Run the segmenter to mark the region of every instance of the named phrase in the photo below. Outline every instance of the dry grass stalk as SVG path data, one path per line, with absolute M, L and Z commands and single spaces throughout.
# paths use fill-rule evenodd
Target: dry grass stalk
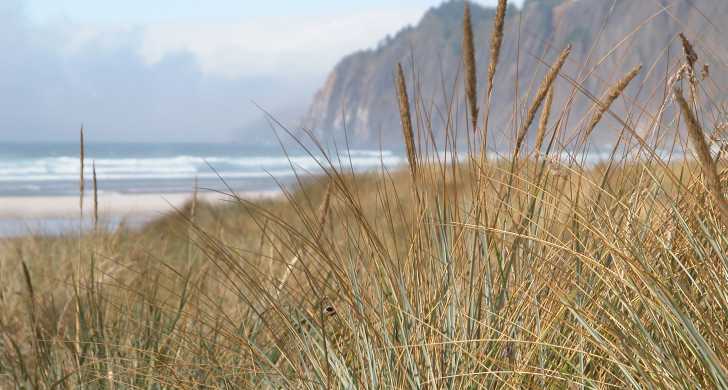
M 187 263 L 191 265 L 191 256 L 193 244 L 193 240 L 192 239 L 193 235 L 194 227 L 196 223 L 196 218 L 198 198 L 198 177 L 196 175 L 193 182 L 193 191 L 189 214 L 189 219 L 190 223 L 187 228 L 187 233 L 188 239 L 186 243 L 186 249 Z M 259 248 L 259 254 L 260 250 L 263 247 Z
M 400 115 L 406 148 L 407 156 L 413 178 L 416 177 L 417 167 L 414 133 L 410 112 L 409 99 L 407 92 L 407 88 L 403 69 L 401 63 L 398 63 L 397 68 L 397 74 L 396 81 L 399 104 Z
M 471 20 L 470 7 L 468 2 L 465 3 L 463 22 L 463 52 L 466 78 L 465 82 L 466 94 L 469 106 L 472 125 L 472 131 L 476 131 L 478 118 L 477 83 L 475 54 L 473 34 Z
M 80 238 L 83 236 L 84 195 L 85 187 L 84 168 L 85 152 L 84 133 L 84 129 L 81 125 L 80 134 L 80 156 L 79 209 L 79 229 L 78 252 L 79 256 L 73 276 L 73 282 L 76 295 L 81 291 L 80 283 L 81 273 L 81 266 L 83 258 L 83 242 Z M 81 349 L 81 324 L 78 316 L 74 316 L 75 334 L 75 342 L 73 348 L 75 349 L 76 365 L 80 366 L 79 358 Z M 75 302 L 77 312 L 81 313 L 81 309 L 78 298 Z
M 684 51 L 685 57 L 690 68 L 694 71 L 694 66 L 698 59 L 698 56 L 694 49 L 692 45 L 683 33 L 680 33 L 679 36 L 682 42 L 683 49 Z
M 698 83 L 695 70 L 695 65 L 698 61 L 698 57 L 697 53 L 694 48 L 690 42 L 682 32 L 679 35 L 682 44 L 686 62 L 686 67 L 684 66 L 690 88 L 690 93 L 692 101 L 696 104 L 697 88 Z
M 92 172 L 93 194 L 93 221 L 94 231 L 96 231 L 98 227 L 98 196 L 97 177 L 95 165 L 95 159 L 92 163 Z
M 534 147 L 534 151 L 539 154 L 541 150 L 545 136 L 546 130 L 548 126 L 548 123 L 552 106 L 554 93 L 554 87 L 549 89 L 549 90 L 545 100 L 544 107 L 542 111 L 536 135 Z
M 314 234 L 314 241 L 318 241 L 322 235 L 330 212 L 332 195 L 335 187 L 334 182 L 330 181 L 327 187 L 327 189 L 320 207 L 317 220 L 318 224 L 317 229 Z M 276 289 L 277 295 L 282 290 L 291 274 L 292 270 L 299 261 L 301 257 L 304 253 L 306 249 L 302 248 L 297 251 L 297 252 L 287 263 Z
M 492 94 L 493 86 L 493 82 L 500 54 L 503 38 L 503 33 L 505 22 L 505 17 L 507 6 L 507 0 L 499 0 L 494 20 L 494 24 L 490 41 L 491 45 L 490 50 L 490 61 L 488 71 L 488 95 Z
M 532 123 L 538 111 L 552 86 L 571 51 L 571 46 L 569 45 L 561 52 L 557 60 L 552 66 L 543 80 L 537 92 L 534 100 L 528 111 L 524 122 L 517 134 L 516 144 L 514 151 L 514 159 L 517 159 L 524 140 L 528 130 Z
M 707 63 L 703 65 L 701 72 L 701 80 L 704 80 L 710 77 L 710 67 Z
M 330 211 L 331 204 L 331 200 L 334 187 L 334 182 L 330 181 L 327 188 L 324 198 L 321 205 L 319 209 L 319 217 L 317 223 L 318 229 L 316 233 L 315 238 L 317 240 L 321 237 Z
M 728 226 L 728 204 L 723 193 L 722 186 L 715 161 L 711 157 L 709 148 L 700 125 L 696 117 L 683 96 L 682 91 L 678 86 L 673 89 L 675 99 L 685 119 L 688 136 L 695 150 L 705 178 L 709 190 L 717 205 L 722 217 L 724 225 Z
M 83 218 L 84 196 L 85 187 L 84 170 L 85 168 L 84 163 L 85 157 L 84 134 L 83 125 L 80 130 L 80 178 L 79 189 L 80 193 L 79 195 L 80 217 Z
M 632 80 L 638 75 L 642 68 L 642 64 L 635 66 L 635 67 L 617 83 L 610 88 L 603 99 L 598 104 L 597 110 L 592 117 L 583 135 L 582 141 L 585 141 L 591 134 L 594 129 L 601 120 L 603 116 L 610 108 L 613 103 L 623 92 Z
M 113 370 L 109 369 L 107 372 L 107 379 L 108 385 L 110 390 L 114 390 L 115 388 L 114 374 Z
M 195 176 L 193 184 L 193 192 L 192 201 L 190 209 L 190 219 L 193 224 L 195 222 L 195 218 L 198 200 L 198 180 L 197 176 Z

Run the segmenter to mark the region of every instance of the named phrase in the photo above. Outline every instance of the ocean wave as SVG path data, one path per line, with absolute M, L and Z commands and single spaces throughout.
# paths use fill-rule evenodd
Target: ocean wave
M 273 176 L 292 176 L 296 170 L 301 173 L 321 171 L 321 167 L 336 166 L 345 169 L 352 168 L 358 171 L 376 168 L 382 166 L 390 167 L 399 165 L 404 162 L 403 158 L 388 151 L 378 151 L 354 150 L 338 156 L 329 157 L 329 161 L 321 156 L 267 156 L 233 157 L 210 156 L 204 157 L 184 155 L 160 158 L 110 158 L 86 159 L 84 172 L 89 178 L 92 172 L 92 164 L 95 164 L 97 175 L 100 180 L 131 180 L 201 178 L 216 178 L 218 173 L 224 178 L 255 178 Z M 78 157 L 68 156 L 60 156 L 31 159 L 0 160 L 0 182 L 23 182 L 68 181 L 78 180 L 80 169 Z

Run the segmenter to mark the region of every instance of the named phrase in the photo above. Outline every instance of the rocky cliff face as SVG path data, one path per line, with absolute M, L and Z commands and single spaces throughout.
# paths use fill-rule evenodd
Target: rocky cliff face
M 568 43 L 573 46 L 572 54 L 563 73 L 571 78 L 558 80 L 555 104 L 564 104 L 574 92 L 575 98 L 569 117 L 573 130 L 577 132 L 579 120 L 594 105 L 585 94 L 598 97 L 635 65 L 644 64 L 643 72 L 630 86 L 623 98 L 614 107 L 625 115 L 629 110 L 635 123 L 646 120 L 651 103 L 657 104 L 662 96 L 668 63 L 672 70 L 682 54 L 676 35 L 683 31 L 699 48 L 702 61 L 724 68 L 728 54 L 725 48 L 723 21 L 728 20 L 728 0 L 527 0 L 522 9 L 510 7 L 507 16 L 505 38 L 498 69 L 491 119 L 491 136 L 500 143 L 512 139 L 513 122 L 521 119 L 524 109 L 524 99 L 533 93 L 548 66 Z M 352 144 L 387 145 L 399 143 L 400 131 L 394 84 L 394 66 L 400 61 L 408 71 L 410 97 L 417 113 L 414 118 L 422 130 L 430 127 L 439 135 L 450 121 L 462 134 L 467 126 L 463 100 L 461 55 L 463 0 L 452 0 L 428 11 L 416 26 L 404 28 L 376 48 L 351 54 L 337 65 L 314 98 L 304 122 L 321 139 L 341 138 L 345 129 Z M 471 10 L 477 55 L 479 87 L 482 92 L 489 58 L 489 36 L 495 9 L 471 5 Z M 597 141 L 610 140 L 620 130 L 608 122 L 594 135 Z M 648 106 L 629 105 L 636 98 Z M 579 83 L 581 91 L 575 91 L 574 84 Z M 725 73 L 726 68 L 713 74 Z

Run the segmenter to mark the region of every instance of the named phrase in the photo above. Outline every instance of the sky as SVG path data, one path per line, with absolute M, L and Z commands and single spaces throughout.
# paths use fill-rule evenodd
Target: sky
M 92 141 L 206 141 L 223 142 L 236 141 L 250 126 L 258 126 L 262 115 L 256 104 L 292 123 L 304 112 L 312 96 L 339 59 L 352 51 L 373 47 L 388 34 L 393 34 L 406 25 L 415 24 L 428 8 L 439 4 L 441 0 L 289 0 L 267 1 L 237 0 L 132 0 L 118 1 L 78 0 L 1 0 L 0 5 L 0 51 L 5 58 L 0 64 L 0 142 L 48 140 L 57 141 L 74 140 L 79 126 L 84 125 Z M 496 2 L 481 0 L 481 5 Z

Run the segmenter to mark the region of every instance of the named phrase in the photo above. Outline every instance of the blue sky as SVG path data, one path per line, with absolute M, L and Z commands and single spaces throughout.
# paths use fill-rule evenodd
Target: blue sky
M 357 50 L 373 47 L 384 37 L 418 21 L 427 9 L 440 4 L 441 0 L 309 0 L 261 1 L 239 0 L 0 0 L 0 50 L 5 58 L 0 64 L 0 142 L 24 140 L 73 140 L 80 124 L 85 124 L 91 139 L 98 141 L 128 141 L 183 140 L 228 141 L 240 138 L 246 128 L 260 126 L 261 113 L 252 102 L 256 102 L 292 125 L 305 112 L 312 96 L 323 83 L 328 73 L 343 56 Z

